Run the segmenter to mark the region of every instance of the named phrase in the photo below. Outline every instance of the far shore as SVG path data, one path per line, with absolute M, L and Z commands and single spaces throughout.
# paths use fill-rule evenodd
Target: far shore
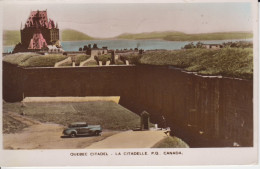
M 93 41 L 105 41 L 109 40 L 114 41 L 119 40 L 132 41 L 136 41 L 153 40 L 157 41 L 174 42 L 192 42 L 207 41 L 211 41 L 226 40 L 230 40 L 235 41 L 233 40 L 242 41 L 253 41 L 253 39 L 252 38 L 238 39 L 220 39 L 204 40 L 189 40 L 185 41 L 179 40 L 173 41 L 162 39 L 148 39 L 150 38 L 146 39 L 125 39 L 109 38 L 104 38 L 106 39 L 101 39 L 85 40 L 81 40 L 65 41 L 60 41 L 63 42 L 76 42 Z M 3 47 L 13 47 L 17 44 L 13 44 L 11 45 L 3 45 Z

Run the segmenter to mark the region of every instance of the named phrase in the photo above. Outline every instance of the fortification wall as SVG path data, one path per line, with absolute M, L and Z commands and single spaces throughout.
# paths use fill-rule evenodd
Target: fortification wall
M 136 104 L 139 106 L 138 112 L 145 110 L 152 114 L 152 121 L 163 125 L 162 115 L 166 118 L 166 124 L 173 129 L 172 134 L 178 136 L 186 141 L 190 145 L 194 147 L 231 146 L 237 143 L 241 146 L 253 146 L 253 81 L 225 78 L 217 78 L 197 76 L 193 74 L 189 74 L 169 67 L 142 66 L 137 68 L 138 76 Z
M 178 136 L 188 143 L 192 147 L 232 146 L 235 142 L 242 146 L 253 146 L 253 81 L 224 78 L 220 78 L 202 77 L 186 73 L 170 67 L 150 66 L 118 66 L 96 67 L 60 68 L 20 68 L 3 62 L 3 97 L 5 101 L 13 102 L 22 100 L 23 96 L 27 97 L 44 96 L 120 96 L 120 104 L 129 109 L 139 114 L 144 110 L 148 111 L 151 115 L 152 122 L 157 123 L 163 127 L 162 115 L 166 118 L 167 126 L 171 126 L 172 134 Z

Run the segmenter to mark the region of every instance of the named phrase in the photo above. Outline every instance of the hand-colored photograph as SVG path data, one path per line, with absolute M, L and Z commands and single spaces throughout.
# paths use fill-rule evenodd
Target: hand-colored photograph
M 164 148 L 168 149 L 181 148 L 191 149 L 196 148 L 239 148 L 254 147 L 253 74 L 254 43 L 252 2 L 198 3 L 23 3 L 7 2 L 3 4 L 2 75 L 2 114 L 3 150 L 97 149 Z

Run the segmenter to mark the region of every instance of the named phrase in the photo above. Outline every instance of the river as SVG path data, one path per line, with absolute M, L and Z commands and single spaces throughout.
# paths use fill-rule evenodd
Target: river
M 99 47 L 107 46 L 109 50 L 110 49 L 123 49 L 127 48 L 127 49 L 139 47 L 139 49 L 150 50 L 156 49 L 160 49 L 173 50 L 180 49 L 190 42 L 191 41 L 175 41 L 155 40 L 87 40 L 85 41 L 67 41 L 61 42 L 62 46 L 65 51 L 78 51 L 80 47 L 82 47 L 85 45 L 92 44 L 92 46 L 95 42 Z M 252 41 L 252 39 L 235 39 L 231 40 L 216 40 L 200 41 L 200 42 L 208 44 L 221 44 L 225 42 L 247 41 Z M 5 46 L 4 45 L 3 50 L 4 53 L 9 52 L 13 50 L 14 46 Z M 199 41 L 193 41 L 195 45 Z

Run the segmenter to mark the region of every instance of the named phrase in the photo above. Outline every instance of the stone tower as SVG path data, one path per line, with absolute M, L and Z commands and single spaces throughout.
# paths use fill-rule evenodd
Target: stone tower
M 16 45 L 14 52 L 22 52 L 39 51 L 43 49 L 47 48 L 48 45 L 57 46 L 55 47 L 60 48 L 59 33 L 59 29 L 57 23 L 55 24 L 53 20 L 48 18 L 47 14 L 47 10 L 43 11 L 36 10 L 38 11 L 31 11 L 31 12 L 27 20 L 24 25 L 24 28 L 21 24 L 21 31 L 20 29 L 21 37 L 21 43 Z

